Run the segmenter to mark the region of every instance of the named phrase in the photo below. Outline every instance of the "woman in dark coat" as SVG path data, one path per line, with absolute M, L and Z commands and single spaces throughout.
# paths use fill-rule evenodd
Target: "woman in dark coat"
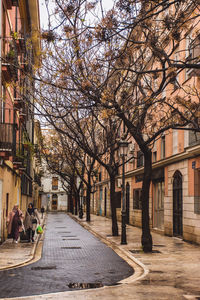
M 10 212 L 7 220 L 8 236 L 8 237 L 13 238 L 13 242 L 18 243 L 19 233 L 22 229 L 22 223 L 23 215 L 21 210 L 19 210 L 17 203 L 13 208 L 11 212 Z

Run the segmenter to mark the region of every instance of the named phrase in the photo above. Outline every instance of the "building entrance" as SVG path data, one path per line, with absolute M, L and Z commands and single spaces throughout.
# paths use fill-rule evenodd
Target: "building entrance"
M 182 187 L 182 174 L 178 171 L 176 171 L 174 175 L 173 182 L 173 235 L 176 236 L 182 237 L 183 231 L 182 216 L 183 212 Z
M 57 210 L 58 202 L 58 198 L 57 194 L 53 194 L 52 197 L 52 210 Z

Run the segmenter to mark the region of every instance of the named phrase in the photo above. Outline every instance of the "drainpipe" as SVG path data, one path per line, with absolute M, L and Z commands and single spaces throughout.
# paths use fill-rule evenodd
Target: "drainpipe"
M 2 242 L 2 226 L 3 222 L 2 213 L 2 191 L 0 188 L 0 242 Z M 2 5 L 3 5 L 1 0 L 0 3 L 0 54 L 2 58 L 2 46 L 1 48 L 2 40 Z M 0 60 L 0 97 L 2 97 L 2 60 Z

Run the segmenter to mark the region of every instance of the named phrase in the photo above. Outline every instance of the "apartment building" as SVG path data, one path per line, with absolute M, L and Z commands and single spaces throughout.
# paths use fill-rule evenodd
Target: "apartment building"
M 152 145 L 152 153 L 153 171 L 150 192 L 150 203 L 149 207 L 150 223 L 152 229 L 170 236 L 175 236 L 191 242 L 200 244 L 200 134 L 189 131 L 186 127 L 185 130 L 171 129 L 161 134 Z M 126 205 L 127 223 L 137 226 L 142 226 L 141 219 L 141 192 L 144 169 L 144 158 L 137 144 L 132 140 L 128 149 L 127 162 L 125 165 L 125 191 Z M 174 99 L 181 96 L 184 100 L 190 93 L 190 102 L 198 105 L 199 101 L 200 72 L 196 69 L 190 68 L 182 68 L 177 74 L 175 81 L 163 90 L 163 97 Z M 174 62 L 191 61 L 194 63 L 199 63 L 200 47 L 200 30 L 197 18 L 188 32 L 185 27 L 183 33 L 172 59 Z M 111 217 L 109 198 L 110 189 L 108 176 L 102 166 L 99 166 L 97 180 L 94 187 L 95 192 L 92 197 L 91 206 L 91 211 L 104 216 Z M 122 198 L 122 168 L 120 167 L 118 176 L 116 180 L 116 203 L 118 220 L 121 220 Z M 169 43 L 166 47 L 170 47 Z
M 0 0 L 0 34 L 1 38 L 0 49 L 1 54 L 0 73 L 0 92 L 1 96 L 0 101 L 0 242 L 4 240 L 7 234 L 6 227 L 6 219 L 10 211 L 16 202 L 24 212 L 29 202 L 32 202 L 32 183 L 34 176 L 32 161 L 34 150 L 34 109 L 33 105 L 34 101 L 34 82 L 31 76 L 33 73 L 33 69 L 39 65 L 39 59 L 38 61 L 40 47 L 39 30 L 40 29 L 38 0 L 25 1 L 17 0 Z

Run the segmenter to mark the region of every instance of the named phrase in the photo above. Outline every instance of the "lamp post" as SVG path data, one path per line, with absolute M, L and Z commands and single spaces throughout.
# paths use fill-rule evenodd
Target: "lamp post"
M 83 191 L 81 188 L 80 193 L 80 203 L 79 214 L 79 218 L 82 219 L 83 217 L 83 206 L 82 208 L 83 202 Z
M 122 216 L 121 222 L 122 226 L 121 231 L 121 244 L 127 244 L 126 235 L 126 212 L 125 195 L 125 156 L 127 156 L 128 146 L 129 143 L 126 141 L 125 140 L 121 140 L 119 143 L 120 155 L 122 158 L 122 205 L 121 218 Z

